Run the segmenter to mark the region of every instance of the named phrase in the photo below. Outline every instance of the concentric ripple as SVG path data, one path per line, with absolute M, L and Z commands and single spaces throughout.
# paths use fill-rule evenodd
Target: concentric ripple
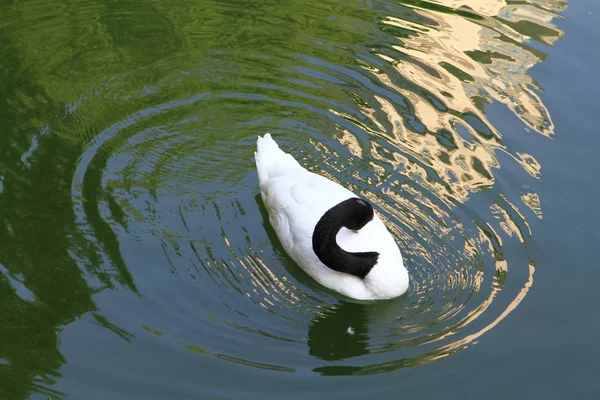
M 39 150 L 40 138 L 55 137 L 78 154 L 69 189 L 77 227 L 70 237 L 70 254 L 98 294 L 96 321 L 130 342 L 147 336 L 169 349 L 198 357 L 212 357 L 253 368 L 290 373 L 303 370 L 325 375 L 376 374 L 428 363 L 451 355 L 474 344 L 521 303 L 533 283 L 536 262 L 530 220 L 542 217 L 542 200 L 528 186 L 541 176 L 541 167 L 521 139 L 506 130 L 506 120 L 544 138 L 554 135 L 552 119 L 537 92 L 541 90 L 527 72 L 545 57 L 538 44 L 550 45 L 563 35 L 552 23 L 563 4 L 549 1 L 521 2 L 452 0 L 436 1 L 376 1 L 365 5 L 341 3 L 246 4 L 196 3 L 152 4 L 150 25 L 137 24 L 130 12 L 115 5 L 103 10 L 111 29 L 94 28 L 81 43 L 109 35 L 111 40 L 92 43 L 115 57 L 97 70 L 107 72 L 91 87 L 76 86 L 77 99 L 65 101 L 56 121 L 44 122 L 21 159 L 25 168 Z M 285 254 L 270 226 L 259 194 L 253 158 L 256 136 L 271 132 L 283 148 L 310 170 L 331 178 L 371 201 L 400 245 L 412 281 L 407 295 L 391 301 L 353 302 L 316 284 Z M 55 76 L 67 77 L 76 62 L 95 60 L 91 49 L 54 67 Z M 164 46 L 151 25 L 158 24 L 167 31 Z M 48 85 L 48 92 L 66 81 L 62 77 Z M 131 24 L 141 31 L 121 34 Z M 70 13 L 95 13 L 87 7 Z

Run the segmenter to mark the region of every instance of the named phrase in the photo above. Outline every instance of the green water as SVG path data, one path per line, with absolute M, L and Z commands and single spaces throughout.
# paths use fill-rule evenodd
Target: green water
M 597 316 L 600 270 L 595 251 L 599 240 L 598 181 L 598 84 L 600 4 L 593 0 L 476 1 L 472 0 L 337 2 L 215 1 L 0 1 L 0 399 L 272 399 L 457 398 L 597 399 L 600 395 L 600 321 Z M 270 226 L 258 190 L 253 160 L 256 136 L 269 132 L 306 167 L 342 184 L 372 201 L 399 244 L 412 280 L 407 294 L 393 301 L 354 303 L 315 284 L 284 252 Z

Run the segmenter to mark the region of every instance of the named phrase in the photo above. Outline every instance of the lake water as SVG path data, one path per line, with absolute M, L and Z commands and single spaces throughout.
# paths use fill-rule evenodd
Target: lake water
M 600 236 L 598 153 L 600 3 L 595 0 L 277 1 L 6 1 L 0 1 L 0 399 L 365 399 L 470 399 L 600 399 L 600 319 L 600 264 L 595 256 Z M 253 159 L 256 136 L 269 132 L 308 169 L 325 175 L 370 200 L 398 242 L 411 278 L 409 292 L 397 299 L 372 303 L 351 301 L 316 284 L 284 252 L 268 222 L 259 194 Z

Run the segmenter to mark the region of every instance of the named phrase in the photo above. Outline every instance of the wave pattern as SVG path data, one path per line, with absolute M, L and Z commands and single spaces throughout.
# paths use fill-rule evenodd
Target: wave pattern
M 431 362 L 467 348 L 506 317 L 524 298 L 533 282 L 536 263 L 532 248 L 531 218 L 542 218 L 542 200 L 528 186 L 542 175 L 542 166 L 506 127 L 505 120 L 543 138 L 554 135 L 554 124 L 529 71 L 546 56 L 539 48 L 555 43 L 563 34 L 553 23 L 567 3 L 548 1 L 401 0 L 371 2 L 360 6 L 337 2 L 290 4 L 251 2 L 247 5 L 210 2 L 201 7 L 184 1 L 171 6 L 144 3 L 138 15 L 145 23 L 134 23 L 129 9 L 104 9 L 105 30 L 101 24 L 79 39 L 116 58 L 104 58 L 106 75 L 99 77 L 91 88 L 74 81 L 75 99 L 62 89 L 56 91 L 57 117 L 37 130 L 21 159 L 23 168 L 31 167 L 46 140 L 60 140 L 63 147 L 79 153 L 68 184 L 75 223 L 68 250 L 91 286 L 102 292 L 128 291 L 143 299 L 139 316 L 131 303 L 99 310 L 111 322 L 111 315 L 130 311 L 136 322 L 111 325 L 129 340 L 147 333 L 175 348 L 255 368 L 284 372 L 311 370 L 324 375 L 358 375 L 382 373 Z M 308 168 L 342 184 L 372 201 L 400 245 L 412 280 L 408 293 L 397 300 L 374 303 L 349 302 L 315 284 L 286 256 L 269 225 L 258 191 L 253 162 L 256 135 L 273 132 L 282 146 Z M 52 65 L 53 73 L 39 84 L 50 94 L 83 60 L 91 64 L 94 52 L 81 52 Z M 68 11 L 74 15 L 97 12 L 83 7 Z M 128 64 L 126 72 L 114 69 L 117 58 Z M 0 175 L 0 197 L 9 187 Z

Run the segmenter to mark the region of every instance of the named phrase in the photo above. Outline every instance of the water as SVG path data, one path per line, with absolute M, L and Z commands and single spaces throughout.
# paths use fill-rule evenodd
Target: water
M 595 249 L 598 238 L 596 151 L 598 140 L 597 28 L 600 8 L 593 0 L 574 2 L 543 0 L 519 2 L 465 0 L 344 2 L 85 2 L 1 2 L 0 6 L 0 399 L 58 399 L 309 398 L 313 399 L 416 396 L 420 398 L 596 398 L 600 393 L 597 306 L 600 277 Z M 371 200 L 400 245 L 412 280 L 408 293 L 398 299 L 374 303 L 352 302 L 315 284 L 284 252 L 270 227 L 258 191 L 253 161 L 256 136 L 269 132 L 308 169 L 319 172 Z

